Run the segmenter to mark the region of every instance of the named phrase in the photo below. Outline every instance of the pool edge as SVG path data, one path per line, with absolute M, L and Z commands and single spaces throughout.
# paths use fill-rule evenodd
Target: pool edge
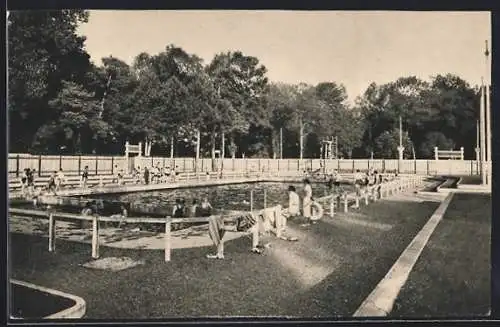
M 70 299 L 75 301 L 75 305 L 71 307 L 50 315 L 42 318 L 43 319 L 77 319 L 81 318 L 85 315 L 86 311 L 86 303 L 84 299 L 75 295 L 37 285 L 31 283 L 18 280 L 14 279 L 10 279 L 10 283 L 31 288 L 37 290 L 48 293 L 53 295 Z

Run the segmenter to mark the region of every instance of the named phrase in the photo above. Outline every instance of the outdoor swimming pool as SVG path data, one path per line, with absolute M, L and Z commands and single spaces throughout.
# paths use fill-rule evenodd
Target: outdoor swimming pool
M 201 202 L 203 197 L 207 197 L 209 201 L 215 209 L 232 210 L 250 210 L 250 198 L 251 190 L 253 190 L 253 209 L 264 209 L 264 190 L 266 190 L 266 203 L 268 207 L 280 204 L 284 206 L 288 206 L 288 185 L 294 185 L 300 196 L 304 185 L 300 183 L 287 183 L 263 182 L 261 183 L 255 183 L 233 184 L 228 185 L 204 187 L 182 188 L 162 191 L 138 192 L 123 194 L 107 194 L 98 197 L 103 199 L 146 204 L 155 206 L 164 210 L 172 210 L 174 204 L 176 199 L 181 198 L 185 199 L 187 206 L 191 205 L 194 198 Z M 324 183 L 312 183 L 313 197 L 319 198 L 327 194 L 327 185 Z M 347 191 L 351 191 L 353 189 L 351 185 L 343 184 L 342 188 Z

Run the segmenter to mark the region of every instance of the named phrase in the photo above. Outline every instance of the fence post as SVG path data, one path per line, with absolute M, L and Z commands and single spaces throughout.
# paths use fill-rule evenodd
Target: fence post
M 348 211 L 348 199 L 347 194 L 344 198 L 344 212 L 347 213 Z
M 113 176 L 114 172 L 114 156 L 112 156 L 111 159 L 111 173 Z M 127 162 L 126 164 L 128 164 Z
M 430 175 L 429 168 L 429 160 L 427 160 L 426 164 L 427 168 L 426 166 L 427 174 L 428 177 Z
M 169 262 L 171 259 L 171 224 L 172 220 L 171 217 L 167 216 L 165 224 L 165 229 L 164 242 L 165 252 L 164 254 L 165 258 L 165 262 Z
M 253 197 L 254 193 L 253 189 L 251 189 L 250 194 L 250 212 L 253 212 Z
M 264 189 L 264 209 L 267 208 L 267 191 L 268 190 Z
M 81 155 L 79 155 L 78 160 L 78 174 L 80 177 L 81 167 Z
M 382 171 L 384 174 L 386 169 L 385 168 L 385 159 L 382 159 Z
M 95 167 L 96 175 L 98 175 L 98 156 L 96 156 L 96 163 Z
M 16 177 L 19 177 L 19 167 L 20 157 L 18 154 L 16 157 Z
M 55 220 L 53 214 L 54 213 L 49 213 L 49 246 L 48 251 L 50 252 L 54 252 L 55 250 Z
M 186 172 L 186 158 L 184 158 L 183 161 L 183 172 Z
M 99 258 L 99 226 L 98 217 L 99 216 L 95 215 L 92 218 L 92 258 L 95 259 Z
M 59 168 L 61 171 L 62 167 L 62 156 L 60 153 L 59 158 Z
M 353 158 L 352 160 L 352 173 L 356 172 L 355 171 L 355 162 Z
M 41 165 L 42 158 L 42 157 L 43 156 L 39 155 L 38 166 L 38 176 L 41 177 L 41 170 L 42 164 Z
M 261 170 L 261 160 L 259 157 L 258 162 L 258 171 L 260 174 Z

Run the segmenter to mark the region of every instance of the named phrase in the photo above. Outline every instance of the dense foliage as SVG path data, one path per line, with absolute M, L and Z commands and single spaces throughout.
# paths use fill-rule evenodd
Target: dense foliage
M 80 10 L 10 12 L 8 30 L 8 103 L 10 138 L 10 152 L 123 154 L 124 143 L 151 142 L 154 156 L 168 156 L 173 143 L 176 156 L 194 156 L 198 130 L 201 136 L 201 156 L 210 157 L 221 147 L 221 135 L 225 136 L 225 153 L 231 156 L 280 157 L 280 134 L 283 138 L 283 157 L 300 157 L 302 136 L 304 158 L 320 157 L 320 140 L 337 135 L 340 157 L 396 157 L 399 140 L 399 116 L 403 122 L 405 158 L 432 158 L 434 145 L 446 149 L 464 147 L 467 158 L 473 157 L 476 138 L 476 123 L 479 105 L 478 90 L 457 76 L 449 74 L 433 76 L 428 82 L 410 76 L 382 85 L 371 84 L 363 95 L 357 98 L 354 105 L 349 104 L 344 86 L 340 82 L 326 81 L 317 85 L 273 83 L 266 78 L 267 70 L 257 58 L 238 51 L 219 53 L 207 65 L 196 55 L 174 45 L 168 45 L 158 54 L 139 53 L 131 66 L 115 57 L 102 58 L 100 65 L 92 63 L 84 47 L 85 37 L 76 34 L 77 26 L 88 21 L 88 12 Z

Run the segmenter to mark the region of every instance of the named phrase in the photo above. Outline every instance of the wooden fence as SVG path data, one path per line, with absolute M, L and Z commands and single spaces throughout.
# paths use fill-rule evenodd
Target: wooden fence
M 478 175 L 480 171 L 480 164 L 474 160 L 419 160 L 375 159 L 334 159 L 325 161 L 320 159 L 244 159 L 240 158 L 234 159 L 216 159 L 216 167 L 225 171 L 303 171 L 309 169 L 315 170 L 325 168 L 329 170 L 336 169 L 341 173 L 351 173 L 357 170 L 365 171 L 372 168 L 381 172 L 393 172 L 429 175 Z M 123 156 L 54 156 L 15 154 L 9 154 L 8 161 L 8 167 L 9 177 L 20 177 L 25 168 L 36 169 L 38 176 L 46 176 L 62 168 L 66 176 L 80 175 L 86 165 L 91 175 L 115 174 L 116 169 L 127 171 L 131 164 L 136 167 L 150 167 L 158 165 L 162 167 L 175 167 L 177 172 L 195 172 L 197 167 L 198 172 L 212 171 L 212 160 L 205 158 L 199 160 L 197 166 L 194 158 L 141 157 L 135 157 L 127 159 Z
M 171 244 L 172 240 L 171 229 L 172 223 L 192 223 L 199 222 L 208 223 L 210 217 L 183 218 L 173 218 L 168 216 L 164 218 L 134 218 L 130 217 L 118 218 L 112 217 L 86 216 L 78 214 L 62 213 L 62 212 L 9 208 L 10 215 L 44 218 L 49 219 L 49 225 L 48 252 L 55 252 L 56 244 L 56 225 L 57 221 L 92 221 L 92 258 L 96 259 L 100 257 L 99 248 L 100 243 L 99 238 L 99 222 L 116 222 L 158 224 L 164 224 L 165 228 L 164 239 L 164 258 L 165 262 L 171 261 Z M 340 202 L 343 202 L 344 212 L 348 212 L 348 206 L 354 202 L 358 207 L 362 198 L 364 198 L 365 205 L 369 205 L 369 200 L 375 201 L 391 195 L 411 190 L 420 187 L 424 180 L 422 176 L 413 176 L 400 177 L 380 185 L 375 185 L 365 189 L 362 196 L 358 196 L 355 192 L 351 192 L 342 196 L 336 195 L 328 195 L 317 199 L 316 202 L 328 203 L 329 207 L 329 216 L 333 217 L 340 206 Z M 283 209 L 281 205 L 277 205 L 269 207 L 264 203 L 264 209 L 257 210 L 249 209 L 256 216 L 271 212 L 277 224 L 276 229 L 276 236 L 280 237 L 283 222 L 281 220 Z M 258 228 L 254 228 L 252 234 L 252 247 L 255 247 L 259 242 L 259 225 Z M 225 222 L 233 221 L 241 217 L 242 212 L 238 212 L 233 215 L 229 215 L 223 218 Z M 257 219 L 257 224 L 262 223 L 260 219 Z M 376 189 L 380 187 L 378 195 Z

